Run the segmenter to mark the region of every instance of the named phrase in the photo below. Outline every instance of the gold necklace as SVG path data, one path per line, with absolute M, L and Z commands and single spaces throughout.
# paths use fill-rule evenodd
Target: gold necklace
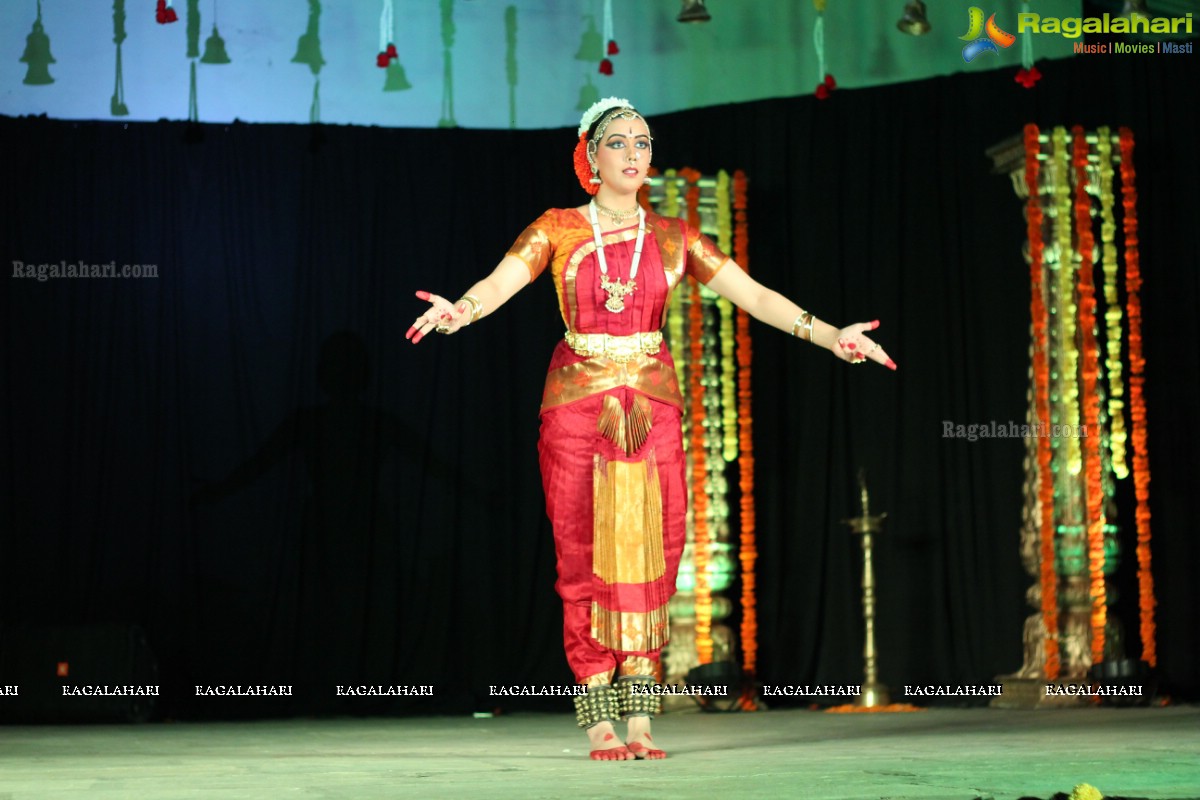
M 639 218 L 639 226 L 628 280 L 624 283 L 618 278 L 614 280 L 609 280 L 603 240 L 597 216 L 598 203 L 593 200 L 589 204 L 589 211 L 596 248 L 595 253 L 599 268 L 601 287 L 608 296 L 604 307 L 612 313 L 621 313 L 625 308 L 624 298 L 635 290 L 637 285 L 635 279 L 641 259 L 645 230 L 645 221 L 644 210 L 639 206 L 636 212 Z
M 636 216 L 639 212 L 641 206 L 635 205 L 632 209 L 625 211 L 621 211 L 610 209 L 600 204 L 593 199 L 593 202 L 599 212 L 611 218 L 614 224 L 619 224 L 626 220 Z

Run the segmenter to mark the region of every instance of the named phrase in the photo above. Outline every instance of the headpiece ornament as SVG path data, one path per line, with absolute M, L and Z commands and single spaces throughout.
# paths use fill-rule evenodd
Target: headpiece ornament
M 626 98 L 608 97 L 600 100 L 590 106 L 582 115 L 577 133 L 581 136 L 587 133 L 588 129 L 595 123 L 606 110 L 615 108 L 632 109 L 632 104 Z

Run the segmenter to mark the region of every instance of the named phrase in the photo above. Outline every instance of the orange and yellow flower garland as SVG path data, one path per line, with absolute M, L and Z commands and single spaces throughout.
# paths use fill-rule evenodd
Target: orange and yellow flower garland
M 673 352 L 682 352 L 682 344 L 684 340 L 683 315 L 684 291 L 676 291 L 671 294 L 670 307 L 667 319 L 668 339 L 671 344 Z M 675 169 L 667 169 L 663 175 L 664 197 L 660 205 L 659 212 L 663 217 L 679 217 L 679 194 Z M 679 387 L 687 386 L 686 369 L 687 359 L 680 358 L 676 363 L 676 374 Z M 686 431 L 687 427 L 686 419 L 683 424 Z
M 717 304 L 720 316 L 721 380 L 721 412 L 722 457 L 726 463 L 736 460 L 738 452 L 738 425 L 736 395 L 737 379 L 735 356 L 734 314 L 732 302 L 723 297 L 718 297 Z M 718 174 L 716 186 L 716 216 L 718 235 L 717 247 L 724 253 L 732 253 L 732 212 L 730 190 L 730 175 L 722 169 Z
M 1024 136 L 1026 163 L 1025 177 L 1028 194 L 1026 214 L 1030 247 L 1031 313 L 1034 343 L 1033 354 L 1033 370 L 1035 389 L 1035 408 L 1038 425 L 1048 429 L 1050 421 L 1047 310 L 1045 305 L 1043 219 L 1040 197 L 1039 131 L 1036 125 L 1025 126 Z M 1040 567 L 1041 601 L 1045 632 L 1045 673 L 1049 680 L 1057 679 L 1060 669 L 1058 642 L 1058 598 L 1055 550 L 1054 507 L 1054 480 L 1051 468 L 1052 454 L 1049 437 L 1039 435 L 1037 439 L 1038 449 L 1039 481 L 1038 494 L 1041 514 L 1040 537 Z
M 1058 323 L 1058 385 L 1061 396 L 1059 408 L 1063 422 L 1072 431 L 1079 430 L 1079 393 L 1078 370 L 1079 352 L 1076 344 L 1077 324 L 1077 306 L 1074 295 L 1074 276 L 1072 270 L 1074 255 L 1072 244 L 1072 199 L 1070 185 L 1070 169 L 1069 134 L 1063 126 L 1054 127 L 1052 138 L 1053 142 L 1050 174 L 1056 211 L 1053 217 L 1053 227 L 1057 250 L 1056 293 L 1051 293 L 1052 303 L 1057 299 L 1057 308 L 1051 307 Z M 1060 446 L 1065 452 L 1066 469 L 1070 475 L 1079 475 L 1082 470 L 1081 450 L 1078 436 L 1067 436 Z
M 1129 395 L 1133 451 L 1132 467 L 1136 501 L 1136 524 L 1139 591 L 1140 629 L 1142 644 L 1142 660 L 1152 667 L 1156 665 L 1156 651 L 1154 609 L 1156 605 L 1151 567 L 1149 490 L 1150 478 L 1147 447 L 1147 422 L 1145 401 L 1143 396 L 1145 363 L 1141 330 L 1142 314 L 1140 300 L 1141 279 L 1139 262 L 1136 175 L 1133 159 L 1134 141 L 1132 132 L 1123 126 L 1119 132 L 1121 156 L 1122 200 L 1124 211 L 1123 225 L 1125 249 L 1129 364 L 1130 368 Z
M 1092 664 L 1103 662 L 1107 616 L 1107 602 L 1104 571 L 1104 525 L 1099 418 L 1100 410 L 1097 389 L 1098 351 L 1095 333 L 1096 315 L 1091 204 L 1087 189 L 1089 148 L 1082 126 L 1072 128 L 1073 140 L 1073 164 L 1075 172 L 1075 212 L 1077 247 L 1080 260 L 1076 275 L 1078 296 L 1078 325 L 1081 337 L 1081 366 L 1083 415 L 1087 433 L 1083 440 L 1083 463 L 1086 492 L 1086 514 L 1091 612 L 1091 644 Z
M 1109 448 L 1113 473 L 1118 480 L 1127 478 L 1126 446 L 1127 436 L 1124 417 L 1123 365 L 1120 357 L 1122 338 L 1122 309 L 1118 299 L 1117 273 L 1118 262 L 1115 238 L 1116 227 L 1113 212 L 1115 201 L 1113 186 L 1112 140 L 1109 128 L 1104 126 L 1097 128 L 1097 144 L 1101 221 L 1101 259 L 1104 277 L 1106 340 L 1107 355 L 1104 363 L 1108 381 Z
M 690 449 L 692 464 L 693 557 L 695 569 L 694 607 L 695 611 L 695 641 L 699 664 L 706 664 L 712 661 L 713 644 L 712 635 L 712 603 L 710 577 L 708 572 L 710 539 L 708 524 L 709 499 L 706 491 L 707 461 L 704 424 L 706 415 L 703 379 L 703 310 L 699 283 L 693 280 L 690 293 L 688 342 L 690 355 L 688 372 L 691 416 Z M 701 173 L 691 168 L 683 168 L 678 173 L 686 182 L 688 187 L 685 195 L 688 223 L 696 229 L 700 229 L 698 181 Z
M 741 638 L 743 653 L 743 669 L 747 675 L 755 675 L 757 662 L 757 628 L 755 572 L 757 555 L 755 536 L 754 483 L 754 463 L 752 433 L 752 408 L 751 373 L 752 351 L 749 327 L 749 314 L 740 308 L 737 313 L 737 357 L 739 368 L 738 390 L 739 446 L 740 526 L 740 553 L 742 589 L 741 600 L 742 611 Z M 734 260 L 749 273 L 747 198 L 747 176 L 739 169 L 733 177 L 734 236 L 733 241 Z

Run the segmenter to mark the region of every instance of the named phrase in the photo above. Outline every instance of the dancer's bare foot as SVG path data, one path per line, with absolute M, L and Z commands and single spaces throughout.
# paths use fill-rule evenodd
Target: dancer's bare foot
M 662 759 L 667 757 L 666 752 L 656 747 L 651 736 L 651 718 L 647 716 L 633 716 L 628 719 L 628 724 L 626 742 L 627 749 L 636 759 Z
M 606 721 L 596 724 L 586 730 L 592 747 L 590 754 L 591 760 L 632 760 L 634 756 L 622 741 L 616 735 L 612 722 Z

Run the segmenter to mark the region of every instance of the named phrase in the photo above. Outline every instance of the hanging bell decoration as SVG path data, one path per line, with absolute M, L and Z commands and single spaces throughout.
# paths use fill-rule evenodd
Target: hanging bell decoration
M 201 63 L 210 64 L 227 64 L 232 62 L 227 53 L 225 44 L 217 29 L 215 23 L 211 34 L 206 41 L 204 54 L 200 59 Z
M 110 111 L 112 116 L 125 116 L 129 115 L 129 110 L 124 100 L 123 75 L 121 45 L 118 43 L 116 55 L 116 71 L 114 91 L 110 101 Z
M 318 75 L 325 62 L 322 56 L 319 29 L 319 19 L 321 11 L 321 6 L 319 0 L 309 0 L 310 8 L 306 32 L 299 37 L 296 53 L 291 61 L 297 63 L 308 65 L 313 74 Z
M 50 41 L 48 36 L 44 31 L 41 12 L 41 4 L 39 0 L 38 7 L 38 15 L 33 24 L 32 31 L 27 37 L 27 42 L 25 50 L 20 62 L 28 64 L 27 73 L 22 83 L 28 85 L 51 85 L 54 81 L 48 70 L 48 65 L 56 62 L 50 51 Z
M 914 0 L 906 3 L 902 17 L 897 23 L 897 28 L 902 32 L 909 35 L 918 36 L 926 34 L 931 30 L 931 26 L 927 19 L 925 3 L 920 0 Z
M 1135 14 L 1148 19 L 1150 15 L 1147 6 L 1146 0 L 1125 0 L 1120 16 L 1126 17 L 1130 17 Z
M 576 109 L 581 112 L 587 110 L 600 100 L 600 93 L 598 88 L 592 83 L 590 74 L 589 74 L 585 85 L 581 86 L 579 98 Z
M 578 51 L 575 55 L 574 59 L 589 62 L 597 62 L 604 56 L 605 48 L 601 33 L 596 28 L 594 17 L 590 16 L 584 16 L 588 23 L 588 29 L 583 33 Z
M 322 66 L 326 63 L 322 55 L 319 37 L 305 33 L 299 37 L 297 51 L 291 62 L 305 64 L 309 66 L 314 75 L 319 73 Z
M 682 0 L 682 9 L 680 13 L 677 17 L 677 21 L 683 23 L 697 23 L 710 21 L 711 17 L 705 6 L 704 0 Z
M 383 91 L 388 92 L 393 92 L 407 90 L 413 87 L 406 78 L 406 74 L 404 69 L 397 59 L 392 59 L 386 68 L 386 76 Z
M 125 27 L 125 0 L 114 0 L 113 7 L 113 41 L 116 46 L 114 92 L 110 101 L 110 111 L 112 116 L 129 116 L 129 110 L 124 100 L 123 75 L 122 42 L 127 38 Z

